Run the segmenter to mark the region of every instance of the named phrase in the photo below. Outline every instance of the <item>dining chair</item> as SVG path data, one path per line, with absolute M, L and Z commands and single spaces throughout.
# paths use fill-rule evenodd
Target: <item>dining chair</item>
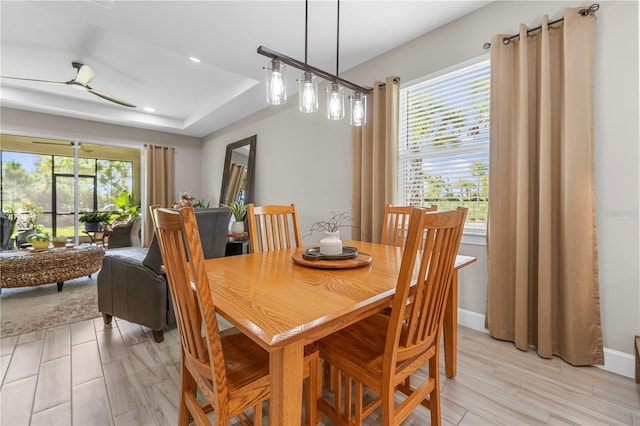
M 296 205 L 274 205 L 256 206 L 250 202 L 247 206 L 247 217 L 251 249 L 252 253 L 266 252 L 302 246 L 299 219 Z M 304 363 L 304 377 L 310 379 L 304 384 L 307 397 L 305 401 L 305 423 L 315 425 L 321 420 L 317 410 L 317 403 L 322 391 L 322 385 L 320 375 L 321 368 L 316 344 L 309 344 L 304 347 L 305 355 L 310 361 Z
M 152 209 L 155 229 L 173 301 L 182 349 L 180 399 L 178 424 L 184 426 L 194 421 L 199 425 L 211 424 L 206 413 L 214 411 L 215 424 L 228 425 L 230 419 L 237 416 L 245 424 L 250 422 L 247 411 L 253 407 L 254 424 L 262 425 L 262 403 L 270 397 L 269 354 L 236 328 L 219 331 L 214 302 L 211 295 L 200 238 L 193 208 L 189 207 L 176 210 L 157 208 Z M 305 356 L 306 364 L 313 366 L 318 364 L 317 352 Z M 200 391 L 205 402 L 201 404 L 198 399 Z
M 414 206 L 393 206 L 388 203 L 385 207 L 381 237 L 381 244 L 399 246 L 404 246 L 406 242 L 408 226 L 411 213 Z M 425 210 L 430 211 L 437 211 L 437 205 L 433 205 L 429 207 L 424 207 Z
M 381 425 L 399 425 L 420 404 L 430 409 L 432 425 L 441 425 L 439 373 L 439 345 L 445 306 L 467 209 L 459 207 L 456 211 L 430 212 L 423 208 L 413 208 L 390 316 L 377 313 L 326 337 L 318 342 L 321 358 L 333 368 L 333 382 L 338 385 L 334 391 L 333 404 L 322 398 L 318 401 L 318 408 L 335 423 L 361 425 L 364 418 L 381 406 Z M 414 380 L 424 380 L 416 388 L 411 385 L 412 374 L 421 367 L 428 362 L 428 374 L 424 379 L 422 374 L 414 376 Z M 363 407 L 363 385 L 377 395 Z M 396 406 L 394 399 L 397 390 L 408 396 Z M 355 381 L 355 398 L 351 391 Z M 344 410 L 341 404 L 344 395 Z M 423 234 L 426 235 L 423 247 Z M 344 375 L 344 384 L 340 380 Z
M 251 253 L 272 251 L 302 246 L 299 221 L 296 204 L 286 205 L 274 205 L 256 206 L 252 203 L 247 205 L 247 213 Z

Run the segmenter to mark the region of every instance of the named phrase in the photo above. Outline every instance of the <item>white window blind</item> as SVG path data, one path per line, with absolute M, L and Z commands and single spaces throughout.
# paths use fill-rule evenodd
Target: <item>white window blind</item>
M 486 60 L 402 88 L 400 94 L 399 174 L 398 204 L 421 206 L 437 205 L 439 210 L 448 210 L 464 205 L 468 210 L 465 232 L 485 233 L 488 212 L 489 108 L 490 63 Z

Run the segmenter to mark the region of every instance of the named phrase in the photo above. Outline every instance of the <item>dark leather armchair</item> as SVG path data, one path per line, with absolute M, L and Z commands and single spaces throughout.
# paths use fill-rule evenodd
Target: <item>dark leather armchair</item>
M 141 218 L 138 217 L 132 221 L 125 223 L 115 225 L 108 235 L 108 247 L 113 248 L 139 246 L 141 245 L 140 236 L 141 222 Z
M 165 276 L 161 270 L 162 260 L 158 245 L 154 234 L 149 250 L 139 247 L 109 249 L 104 257 L 102 268 L 97 277 L 98 297 L 98 310 L 102 313 L 105 324 L 109 324 L 113 316 L 151 328 L 156 342 L 164 341 L 163 330 L 166 324 L 175 322 L 174 316 Z M 201 241 L 205 258 L 223 257 L 225 253 L 230 212 L 227 208 L 195 209 Z

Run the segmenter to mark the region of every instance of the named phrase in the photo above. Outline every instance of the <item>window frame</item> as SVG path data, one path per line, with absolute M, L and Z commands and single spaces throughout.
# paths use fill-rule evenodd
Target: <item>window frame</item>
M 479 56 L 463 61 L 412 80 L 401 83 L 400 88 L 401 94 L 400 98 L 403 98 L 402 92 L 409 88 L 460 70 L 464 68 L 480 64 L 484 62 L 489 62 L 490 56 L 489 52 Z M 488 223 L 488 215 L 487 218 L 486 227 L 482 228 L 466 226 L 469 222 L 468 220 L 465 226 L 462 239 L 462 244 L 482 245 L 486 245 L 486 239 Z M 397 196 L 399 199 L 401 192 L 401 186 L 404 180 L 404 175 L 405 171 L 400 167 L 403 129 L 406 129 L 406 121 L 404 122 L 401 114 L 398 129 L 398 171 L 398 181 Z M 455 149 L 458 152 L 467 151 L 471 149 L 464 147 L 460 147 Z M 488 159 L 489 139 L 487 143 L 482 145 L 487 151 L 487 157 Z M 404 204 L 404 202 L 396 199 L 396 203 Z M 487 175 L 489 172 L 489 159 L 487 165 Z M 470 150 L 477 151 L 479 147 L 475 147 Z M 402 109 L 402 101 L 399 108 Z M 428 157 L 422 156 L 423 159 Z

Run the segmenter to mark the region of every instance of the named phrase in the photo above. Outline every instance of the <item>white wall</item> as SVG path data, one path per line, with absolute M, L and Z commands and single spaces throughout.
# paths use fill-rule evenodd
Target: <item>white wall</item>
M 201 184 L 200 156 L 201 152 L 201 139 L 192 137 L 95 122 L 7 108 L 0 108 L 0 132 L 8 134 L 15 134 L 38 137 L 66 139 L 74 139 L 99 144 L 124 146 L 134 148 L 140 148 L 142 153 L 145 144 L 155 144 L 175 147 L 175 166 L 176 170 L 175 183 L 176 201 L 179 193 L 184 190 L 190 190 L 198 199 L 202 191 Z
M 638 222 L 639 190 L 638 116 L 638 2 L 600 1 L 597 22 L 595 81 L 595 166 L 602 323 L 605 347 L 628 354 L 632 352 L 633 335 L 640 334 L 639 226 Z M 206 193 L 218 194 L 226 144 L 257 133 L 256 204 L 297 202 L 301 211 L 303 230 L 331 210 L 350 211 L 351 150 L 348 120 L 337 123 L 326 120 L 321 112 L 308 116 L 297 111 L 295 97 L 283 108 L 272 107 L 205 138 L 203 149 L 203 188 Z M 365 85 L 395 74 L 405 82 L 484 54 L 482 45 L 497 33 L 514 34 L 521 22 L 533 27 L 538 25 L 544 13 L 555 19 L 561 17 L 563 8 L 583 6 L 584 2 L 497 1 L 473 13 L 391 51 L 343 74 L 349 80 Z M 459 306 L 481 317 L 486 310 L 486 250 L 484 246 L 464 245 L 461 252 L 479 257 L 478 263 L 467 268 L 461 275 Z
M 266 111 L 228 127 L 222 131 L 205 139 L 203 147 L 203 161 L 214 166 L 203 169 L 203 187 L 206 194 L 215 193 L 214 200 L 219 198 L 226 145 L 247 137 L 257 134 L 254 200 L 255 204 L 284 204 L 297 203 L 299 211 L 303 236 L 314 222 L 328 217 L 331 211 L 351 211 L 351 174 L 350 128 L 342 122 L 329 122 L 322 113 L 308 114 L 298 113 L 297 102 L 290 102 L 282 108 L 271 107 Z M 303 239 L 303 244 L 314 244 L 321 235 L 314 234 Z M 350 239 L 350 230 L 341 229 L 342 236 Z

